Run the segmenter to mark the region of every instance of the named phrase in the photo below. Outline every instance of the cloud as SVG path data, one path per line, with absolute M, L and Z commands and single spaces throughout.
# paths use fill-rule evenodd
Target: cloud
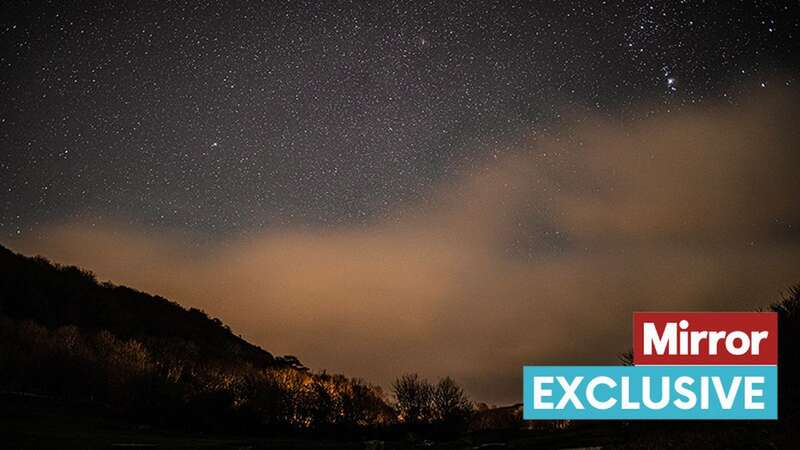
M 271 352 L 294 354 L 313 369 L 325 369 L 363 377 L 385 385 L 402 372 L 417 371 L 428 377 L 450 375 L 463 382 L 475 398 L 499 403 L 519 401 L 521 366 L 527 363 L 615 363 L 617 354 L 629 348 L 631 311 L 654 309 L 753 309 L 773 300 L 782 289 L 800 281 L 800 207 L 797 194 L 800 190 L 800 133 L 794 122 L 800 112 L 796 95 L 787 91 L 753 97 L 737 106 L 709 105 L 614 122 L 585 116 L 558 132 L 535 138 L 499 159 L 489 158 L 431 189 L 427 202 L 399 207 L 387 220 L 363 226 L 251 230 L 246 236 L 197 245 L 180 230 L 147 230 L 95 219 L 48 225 L 12 245 L 16 250 L 92 269 L 99 277 L 166 296 L 185 305 L 201 307 Z

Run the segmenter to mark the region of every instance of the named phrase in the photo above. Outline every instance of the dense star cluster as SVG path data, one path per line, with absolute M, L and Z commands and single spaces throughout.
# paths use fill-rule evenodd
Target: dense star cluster
M 716 101 L 737 102 L 738 89 L 796 83 L 800 9 L 797 2 L 730 1 L 594 2 L 208 2 L 4 2 L 0 14 L 0 238 L 15 238 L 49 222 L 80 218 L 117 220 L 140 226 L 171 227 L 211 234 L 298 224 L 320 226 L 365 223 L 387 216 L 395 205 L 423 200 L 431 186 L 453 175 L 454 168 L 486 158 L 528 134 L 545 132 L 560 123 L 565 110 L 581 110 L 611 118 L 642 113 L 639 104 L 660 105 L 667 111 L 689 104 Z

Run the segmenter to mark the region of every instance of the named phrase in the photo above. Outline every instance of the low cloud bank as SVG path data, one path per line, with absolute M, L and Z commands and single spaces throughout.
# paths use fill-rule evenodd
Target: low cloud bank
M 800 281 L 800 142 L 798 97 L 789 92 L 763 92 L 737 106 L 704 106 L 614 123 L 581 116 L 568 131 L 539 138 L 497 159 L 489 158 L 432 190 L 424 204 L 399 206 L 389 219 L 366 226 L 251 230 L 246 236 L 197 247 L 179 230 L 159 232 L 92 220 L 52 224 L 11 245 L 15 250 L 93 269 L 99 277 L 162 295 L 218 316 L 249 339 L 278 354 L 294 354 L 313 369 L 328 369 L 387 385 L 398 374 L 413 370 L 429 377 L 450 375 L 462 382 L 476 399 L 499 403 L 520 401 L 521 366 L 527 363 L 615 363 L 617 354 L 629 348 L 632 310 L 687 309 L 753 309 L 775 299 L 782 289 Z

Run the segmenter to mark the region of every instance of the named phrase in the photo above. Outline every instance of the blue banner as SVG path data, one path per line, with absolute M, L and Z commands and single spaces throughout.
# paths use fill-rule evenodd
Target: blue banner
M 729 420 L 752 419 L 762 420 L 777 419 L 777 366 L 525 366 L 523 372 L 524 420 L 582 419 L 593 420 L 613 419 L 636 420 L 688 420 L 725 419 Z

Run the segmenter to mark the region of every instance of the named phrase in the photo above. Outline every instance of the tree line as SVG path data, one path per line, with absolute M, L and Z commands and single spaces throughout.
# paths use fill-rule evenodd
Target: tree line
M 110 413 L 140 422 L 202 430 L 261 432 L 297 432 L 366 433 L 390 430 L 422 430 L 432 426 L 463 430 L 472 407 L 462 388 L 448 377 L 432 384 L 416 375 L 399 376 L 391 394 L 363 380 L 325 372 L 313 374 L 295 356 L 276 356 L 235 336 L 225 324 L 197 309 L 186 309 L 173 302 L 110 283 L 98 283 L 92 273 L 78 268 L 54 264 L 43 258 L 18 255 L 0 246 L 0 390 L 43 394 L 101 405 Z
M 380 388 L 359 379 L 289 367 L 260 368 L 246 362 L 206 361 L 196 358 L 203 350 L 194 343 L 180 339 L 155 339 L 145 343 L 134 339 L 120 339 L 108 331 L 88 332 L 71 325 L 51 330 L 31 320 L 17 321 L 0 315 L 0 386 L 7 391 L 32 392 L 103 405 L 110 413 L 136 421 L 201 430 L 262 432 L 328 431 L 340 433 L 366 432 L 401 426 L 414 430 L 433 425 L 462 430 L 472 410 L 472 405 L 462 388 L 449 378 L 444 378 L 434 385 L 415 374 L 402 375 L 393 384 L 391 397 Z

